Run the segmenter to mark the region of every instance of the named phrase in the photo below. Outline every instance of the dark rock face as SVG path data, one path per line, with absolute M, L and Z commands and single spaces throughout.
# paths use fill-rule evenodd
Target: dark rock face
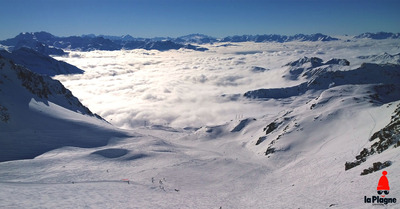
M 380 162 L 377 162 L 373 163 L 372 167 L 367 168 L 369 169 L 364 169 L 363 172 L 362 171 L 360 175 L 366 175 L 382 169 L 383 169 L 392 165 L 392 162 L 390 161 L 385 161 L 384 163 Z

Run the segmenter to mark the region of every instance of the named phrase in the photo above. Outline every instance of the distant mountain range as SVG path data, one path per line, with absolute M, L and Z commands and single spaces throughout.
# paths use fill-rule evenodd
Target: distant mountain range
M 335 38 L 319 33 L 315 34 L 307 35 L 301 34 L 297 34 L 293 36 L 279 35 L 252 35 L 232 36 L 226 37 L 221 40 L 223 42 L 244 42 L 248 41 L 257 42 L 278 42 L 280 43 L 294 41 L 331 41 L 340 40 L 336 38 Z
M 239 35 L 229 36 L 222 38 L 217 38 L 210 36 L 202 34 L 191 34 L 175 38 L 167 37 L 143 38 L 135 38 L 129 35 L 118 36 L 96 35 L 92 34 L 86 35 L 81 36 L 86 37 L 97 38 L 101 37 L 122 43 L 125 43 L 131 41 L 145 41 L 149 42 L 154 41 L 171 41 L 176 43 L 185 44 L 210 44 L 220 42 L 278 42 L 280 43 L 294 41 L 335 41 L 341 39 L 318 33 L 309 35 L 301 34 L 292 35 L 292 36 L 274 34 L 254 35 Z M 365 38 L 374 39 L 387 39 L 391 38 L 394 39 L 400 38 L 400 33 L 377 32 L 379 33 L 364 33 L 353 37 L 359 39 Z
M 393 33 L 383 32 L 380 32 L 376 33 L 364 33 L 354 37 L 359 39 L 362 38 L 377 39 L 375 40 L 386 39 L 399 39 L 400 37 L 400 33 Z
M 142 39 L 140 38 L 136 39 L 130 36 L 123 36 L 119 37 L 115 36 L 102 36 L 88 35 L 64 37 L 58 37 L 46 32 L 35 32 L 33 33 L 21 33 L 15 37 L 0 42 L 1 45 L 7 46 L 7 49 L 16 50 L 22 47 L 32 48 L 33 49 L 47 55 L 63 55 L 65 52 L 61 49 L 68 50 L 90 51 L 97 50 L 109 50 L 107 51 L 126 49 L 128 50 L 133 49 L 143 49 L 164 51 L 174 49 L 179 49 L 183 48 L 201 51 L 207 50 L 206 48 L 195 46 L 196 45 L 178 43 L 167 39 Z
M 135 41 L 153 42 L 162 41 L 170 41 L 181 44 L 202 44 L 218 42 L 221 40 L 216 38 L 202 34 L 191 34 L 175 38 L 167 37 L 142 38 L 135 38 L 129 35 L 115 36 L 103 35 L 99 35 L 89 34 L 87 35 L 82 35 L 82 37 L 85 37 L 96 38 L 100 37 L 111 40 L 115 42 L 124 44 L 125 43 Z
M 95 34 L 84 35 L 81 37 L 94 38 L 103 38 L 111 40 L 116 43 L 124 45 L 130 42 L 151 42 L 170 41 L 179 44 L 210 44 L 220 42 L 249 42 L 247 41 L 256 42 L 281 42 L 279 43 L 294 41 L 333 41 L 340 40 L 329 36 L 319 33 L 309 35 L 297 34 L 292 36 L 280 35 L 274 35 L 276 34 L 268 35 L 240 35 L 230 36 L 222 38 L 217 38 L 202 34 L 191 34 L 175 38 L 167 37 L 143 38 L 135 38 L 129 35 L 120 36 L 94 35 Z
M 44 55 L 62 55 L 66 53 L 62 50 L 77 50 L 82 51 L 103 50 L 140 49 L 166 51 L 173 49 L 188 49 L 200 51 L 205 51 L 209 49 L 201 47 L 196 44 L 211 44 L 219 42 L 276 42 L 281 43 L 295 41 L 336 41 L 340 39 L 319 33 L 309 35 L 297 34 L 292 36 L 282 35 L 244 35 L 230 36 L 218 39 L 213 37 L 201 34 L 192 34 L 175 38 L 166 37 L 144 38 L 135 38 L 129 35 L 119 36 L 96 35 L 92 34 L 77 36 L 61 37 L 55 36 L 47 32 L 20 33 L 16 37 L 1 41 L 0 44 L 12 51 L 24 47 L 33 49 Z M 354 37 L 357 39 L 365 38 L 374 39 L 387 39 L 389 38 L 396 39 L 400 38 L 400 33 L 392 33 L 381 32 L 377 33 L 364 33 Z

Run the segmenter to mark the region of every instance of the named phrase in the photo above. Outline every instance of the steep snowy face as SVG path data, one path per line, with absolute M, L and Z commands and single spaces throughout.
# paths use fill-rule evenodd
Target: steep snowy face
M 43 76 L 35 73 L 21 66 L 16 65 L 12 62 L 4 58 L 0 58 L 0 61 L 3 91 L 20 88 L 20 84 L 23 88 L 31 93 L 33 98 L 44 99 L 50 102 L 52 102 L 58 105 L 75 112 L 79 112 L 86 115 L 100 117 L 92 113 L 87 107 L 83 106 L 77 98 L 73 96 L 71 92 L 67 89 L 58 81 L 51 78 L 47 76 Z
M 98 115 L 93 113 L 86 107 L 67 89 L 58 81 L 46 76 L 42 76 L 35 73 L 4 58 L 0 57 L 0 161 L 4 161 L 31 158 L 50 150 L 63 146 L 98 146 L 106 144 L 112 132 L 116 133 L 108 123 Z M 103 129 L 99 129 L 95 127 L 106 127 Z M 97 134 L 105 134 L 101 137 Z
M 65 62 L 56 60 L 53 58 L 40 52 L 30 48 L 23 47 L 18 49 L 11 52 L 11 53 L 4 50 L 0 50 L 0 56 L 11 60 L 15 63 L 24 66 L 34 72 L 42 75 L 53 76 L 63 74 L 80 74 L 84 72 L 84 71 L 76 67 Z

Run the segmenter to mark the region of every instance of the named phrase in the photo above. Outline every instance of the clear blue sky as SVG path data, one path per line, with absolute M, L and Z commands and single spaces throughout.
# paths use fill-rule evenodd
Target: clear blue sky
M 46 31 L 59 36 L 79 35 L 92 33 L 96 34 L 117 35 L 129 34 L 135 37 L 145 37 L 166 36 L 175 37 L 192 33 L 201 33 L 217 37 L 222 37 L 230 35 L 257 34 L 278 34 L 291 35 L 299 33 L 311 34 L 319 32 L 330 35 L 355 34 L 366 32 L 400 32 L 400 0 L 0 0 L 0 40 L 13 37 L 21 32 L 29 32 Z

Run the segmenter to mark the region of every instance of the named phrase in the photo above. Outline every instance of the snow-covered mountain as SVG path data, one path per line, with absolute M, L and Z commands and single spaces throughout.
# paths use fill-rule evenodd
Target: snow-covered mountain
M 300 77 L 305 77 L 305 82 L 295 86 L 283 88 L 261 89 L 246 92 L 243 96 L 254 99 L 282 99 L 295 100 L 300 96 L 308 99 L 305 104 L 285 112 L 265 126 L 264 130 L 266 134 L 257 140 L 256 145 L 267 144 L 263 141 L 268 141 L 268 148 L 265 148 L 265 154 L 269 155 L 276 152 L 281 152 L 285 155 L 286 151 L 295 149 L 293 145 L 296 141 L 287 142 L 285 135 L 293 135 L 298 137 L 299 132 L 306 131 L 308 135 L 312 130 L 303 130 L 306 128 L 302 124 L 323 123 L 335 123 L 336 117 L 349 109 L 355 111 L 363 105 L 375 105 L 379 106 L 400 100 L 400 65 L 390 64 L 380 64 L 364 63 L 358 68 L 350 70 L 341 70 L 340 67 L 349 65 L 348 60 L 333 59 L 325 63 L 320 58 L 308 58 L 306 57 L 290 63 L 286 65 L 291 67 L 289 73 L 296 72 L 296 80 Z M 397 136 L 393 137 L 398 131 L 398 127 L 392 127 L 400 122 L 397 116 L 394 116 L 389 126 L 393 129 L 390 142 L 387 147 L 396 144 L 399 140 Z M 307 143 L 307 139 L 303 139 L 302 143 Z M 372 141 L 378 137 L 373 137 Z M 314 111 L 318 109 L 323 111 Z M 377 134 L 382 132 L 378 130 Z
M 352 70 L 341 71 L 339 66 L 348 66 L 349 64 L 348 60 L 338 59 L 334 59 L 330 60 L 325 63 L 320 59 L 315 57 L 311 58 L 304 57 L 296 61 L 289 63 L 288 77 L 292 80 L 300 80 L 302 77 L 303 82 L 296 86 L 273 89 L 260 89 L 246 92 L 243 96 L 250 98 L 260 98 L 265 99 L 274 98 L 276 99 L 302 95 L 309 91 L 314 91 L 325 90 L 336 86 L 349 85 L 376 84 L 390 85 L 395 85 L 393 91 L 397 93 L 396 89 L 400 83 L 400 65 L 390 64 L 380 64 L 365 63 L 359 68 Z M 286 74 L 283 75 L 285 78 Z
M 384 53 L 376 55 L 370 55 L 364 56 L 366 55 L 360 56 L 356 57 L 358 58 L 369 62 L 377 63 L 381 64 L 390 63 L 400 64 L 400 53 L 392 55 L 388 53 L 384 52 Z
M 173 40 L 174 41 L 178 43 L 182 43 L 197 44 L 209 44 L 213 43 L 218 42 L 218 39 L 217 39 L 213 37 L 202 34 L 188 34 L 190 35 L 181 36 Z
M 183 48 L 201 51 L 205 51 L 206 48 L 192 45 L 195 44 L 212 44 L 218 42 L 255 42 L 259 43 L 266 42 L 274 42 L 281 43 L 297 41 L 306 41 L 315 42 L 320 41 L 324 42 L 340 40 L 340 39 L 319 33 L 307 35 L 303 34 L 297 34 L 292 36 L 271 34 L 257 35 L 242 35 L 230 36 L 219 39 L 209 36 L 201 34 L 192 34 L 175 38 L 166 37 L 144 38 L 135 38 L 129 35 L 119 36 L 97 35 L 91 34 L 79 36 L 61 37 L 57 37 L 47 32 L 20 33 L 16 37 L 1 41 L 0 44 L 6 46 L 11 50 L 15 50 L 24 47 L 31 48 L 45 55 L 62 55 L 66 53 L 62 49 L 71 50 L 85 51 L 102 50 L 106 50 L 110 51 L 124 49 L 128 50 L 135 49 L 153 49 L 163 51 L 174 49 L 179 49 Z M 376 39 L 395 39 L 399 37 L 399 34 L 381 32 L 379 33 L 366 33 L 353 37 L 357 39 L 365 38 Z
M 124 49 L 130 50 L 131 49 L 144 49 L 149 50 L 153 49 L 163 51 L 174 49 L 186 48 L 188 49 L 204 51 L 205 48 L 184 44 L 177 43 L 170 40 L 142 39 L 137 39 L 127 36 L 118 37 L 114 36 L 111 37 L 102 35 L 100 36 L 90 35 L 63 37 L 58 37 L 46 32 L 36 32 L 32 33 L 21 33 L 13 38 L 2 41 L 0 41 L 0 44 L 7 46 L 12 50 L 22 47 L 27 47 L 42 52 L 47 52 L 44 54 L 61 55 L 65 52 L 61 49 L 84 51 L 103 50 L 112 51 Z
M 393 33 L 383 32 L 379 32 L 377 33 L 365 33 L 355 36 L 355 38 L 360 39 L 365 38 L 378 40 L 385 39 L 396 39 L 400 38 L 400 33 Z
M 297 34 L 292 36 L 280 35 L 273 34 L 269 35 L 252 35 L 232 36 L 226 37 L 221 40 L 223 42 L 245 42 L 249 41 L 258 42 L 276 42 L 281 43 L 293 41 L 335 41 L 340 39 L 335 38 L 319 33 L 315 34 L 307 35 L 301 34 Z
M 67 89 L 58 81 L 46 76 L 39 75 L 21 66 L 15 64 L 10 60 L 0 57 L 0 149 L 0 161 L 16 160 L 33 158 L 48 151 L 65 146 L 91 147 L 105 145 L 111 136 L 117 136 L 116 131 L 103 119 L 99 116 L 93 113 L 86 107 Z
M 91 37 L 89 38 L 101 37 L 112 40 L 112 41 L 120 43 L 125 43 L 133 41 L 141 41 L 150 42 L 155 41 L 153 42 L 162 41 L 170 41 L 181 44 L 206 44 L 211 43 L 218 42 L 218 39 L 207 35 L 201 34 L 191 34 L 175 38 L 169 37 L 165 37 L 143 38 L 139 38 L 133 37 L 130 35 L 117 36 L 101 35 L 87 34 L 89 35 L 82 35 L 82 37 Z
M 0 50 L 0 55 L 5 58 L 12 60 L 16 64 L 22 65 L 39 74 L 44 75 L 53 76 L 63 74 L 80 74 L 84 72 L 84 71 L 76 67 L 65 62 L 56 60 L 50 56 L 46 55 L 34 50 L 35 49 L 27 48 L 23 47 L 12 51 L 11 53 L 4 50 Z
M 127 41 L 144 40 L 140 38 L 135 38 L 129 35 L 116 36 L 106 35 L 101 35 L 89 34 L 85 34 L 87 35 L 82 35 L 82 37 L 87 37 L 91 38 L 102 37 L 106 39 L 113 40 L 111 41 L 116 41 L 116 40 L 125 42 Z
M 17 50 L 21 48 L 30 48 L 42 54 L 47 55 L 63 55 L 67 54 L 62 50 L 63 49 L 57 48 L 53 45 L 53 41 L 57 38 L 55 36 L 49 33 L 45 32 L 36 32 L 34 33 L 21 33 L 15 37 L 7 40 L 0 41 L 0 44 L 7 46 L 8 46 L 9 50 Z
M 120 50 L 121 46 L 111 41 L 111 40 L 100 37 L 91 38 L 89 37 L 72 36 L 70 37 L 65 37 L 57 38 L 54 40 L 49 40 L 49 41 L 53 42 L 53 46 L 58 48 L 72 50 L 86 51 L 99 50 L 109 50 L 107 51 Z
M 25 33 L 21 33 L 15 37 L 0 42 L 0 44 L 13 47 L 13 48 L 17 49 L 19 45 L 35 49 L 31 46 L 42 45 L 47 46 L 53 48 L 60 50 L 60 49 L 79 50 L 83 51 L 98 50 L 118 50 L 122 47 L 108 39 L 101 37 L 82 37 L 78 36 L 62 37 L 58 37 L 51 34 L 43 31 L 41 32 Z M 58 54 L 50 53 L 49 54 L 55 55 L 60 55 Z

